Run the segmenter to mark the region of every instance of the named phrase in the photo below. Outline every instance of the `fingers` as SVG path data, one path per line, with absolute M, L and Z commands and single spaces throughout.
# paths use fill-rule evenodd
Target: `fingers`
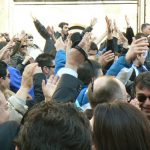
M 115 53 L 108 53 L 107 56 L 106 54 L 104 58 L 106 62 L 108 62 L 114 60 L 115 55 L 113 54 Z
M 42 91 L 45 92 L 46 88 L 46 84 L 45 80 L 42 80 Z
M 135 37 L 133 40 L 133 44 L 137 44 L 141 42 L 146 42 L 147 40 L 147 38 L 146 37 L 142 37 L 142 38 L 135 40 Z
M 51 75 L 49 79 L 48 78 L 48 83 L 50 83 L 54 85 L 56 85 L 58 83 L 59 79 L 59 77 L 54 75 Z
M 34 74 L 35 70 L 38 65 L 38 63 L 33 63 L 31 64 L 30 64 L 26 66 L 24 71 L 23 74 L 24 75 L 32 76 Z

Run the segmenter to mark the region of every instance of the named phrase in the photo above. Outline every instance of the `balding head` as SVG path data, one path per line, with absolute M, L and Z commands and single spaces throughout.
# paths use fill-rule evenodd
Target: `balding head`
M 103 76 L 98 78 L 94 81 L 93 89 L 93 93 L 92 90 L 92 85 L 89 86 L 88 93 L 89 100 L 92 108 L 94 108 L 97 104 L 101 103 L 108 102 L 115 100 L 126 100 L 126 98 L 127 100 L 125 87 L 122 82 L 117 79 L 113 77 L 107 76 Z

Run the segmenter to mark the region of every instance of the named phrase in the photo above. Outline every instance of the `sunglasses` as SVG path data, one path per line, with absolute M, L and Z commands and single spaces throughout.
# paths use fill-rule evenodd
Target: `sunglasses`
M 51 66 L 46 66 L 49 68 L 55 68 L 55 65 L 49 65 Z
M 141 94 L 137 96 L 138 101 L 141 102 L 145 102 L 148 97 L 150 101 L 150 96 L 146 96 L 143 94 Z

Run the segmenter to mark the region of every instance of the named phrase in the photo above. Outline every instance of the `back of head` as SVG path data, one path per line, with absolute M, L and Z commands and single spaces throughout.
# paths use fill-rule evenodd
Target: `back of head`
M 69 103 L 59 103 L 50 102 L 46 103 L 41 103 L 33 107 L 33 108 L 27 115 L 24 120 L 24 124 L 21 129 L 18 137 L 16 140 L 17 145 L 18 145 L 20 150 L 53 150 L 91 150 L 91 133 L 90 126 L 88 120 L 84 115 L 83 113 L 78 111 L 73 104 Z
M 82 35 L 78 32 L 76 32 L 72 34 L 71 37 L 72 44 L 72 48 L 78 45 L 81 40 L 82 40 Z
M 146 72 L 139 74 L 135 79 L 134 84 L 134 88 L 137 87 L 140 89 L 141 89 L 145 88 L 150 89 L 150 72 Z
M 41 54 L 37 57 L 35 61 L 39 63 L 37 64 L 41 67 L 48 66 L 50 66 L 54 63 L 52 62 L 54 58 L 53 57 L 53 56 L 48 53 L 43 53 Z
M 143 37 L 145 37 L 147 36 L 143 33 L 139 33 L 141 32 L 137 33 L 135 36 L 135 39 L 139 39 Z
M 146 23 L 144 24 L 142 24 L 141 28 L 142 34 L 143 32 L 146 36 L 150 35 L 150 24 Z
M 90 50 L 97 51 L 98 51 L 98 48 L 96 43 L 92 42 L 91 41 Z
M 89 86 L 88 91 L 88 97 L 92 108 L 96 107 L 97 104 L 101 103 L 110 102 L 114 100 L 126 100 L 126 93 L 124 85 L 120 81 L 113 77 L 106 76 L 102 76 L 102 77 L 97 78 L 94 82 L 93 88 L 91 83 Z
M 148 26 L 150 26 L 150 24 L 149 23 L 145 23 L 141 25 L 141 31 L 143 32 L 144 29 Z
M 149 143 L 150 135 L 150 124 L 147 118 L 137 108 L 127 103 L 121 102 L 117 102 L 116 100 L 116 102 L 100 104 L 95 108 L 94 117 L 93 132 L 94 142 L 96 149 L 97 150 L 145 150 L 149 150 L 150 148 L 150 141 Z
M 100 74 L 101 76 L 101 66 L 97 61 L 91 60 L 90 59 L 91 64 L 88 62 L 87 61 L 80 65 L 77 71 L 78 75 L 78 78 L 86 85 L 87 85 L 91 82 L 93 78 L 97 78 Z

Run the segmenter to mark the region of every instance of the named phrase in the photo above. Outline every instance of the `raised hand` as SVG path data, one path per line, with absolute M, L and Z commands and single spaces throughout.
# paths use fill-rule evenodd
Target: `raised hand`
M 22 87 L 26 89 L 30 89 L 33 84 L 33 76 L 36 68 L 38 64 L 37 63 L 33 63 L 28 65 L 27 65 L 24 70 L 22 77 L 21 86 Z
M 142 37 L 142 38 L 135 40 L 134 38 L 133 42 L 132 42 L 130 47 L 126 55 L 126 59 L 130 64 L 133 60 L 134 61 L 138 54 L 142 54 L 146 52 L 148 49 L 149 44 L 146 37 Z
M 0 60 L 6 61 L 4 62 L 9 63 L 7 61 L 11 60 L 10 59 L 10 54 L 11 56 L 13 46 L 14 46 L 12 41 L 10 41 L 6 46 L 1 49 L 0 54 Z
M 125 20 L 128 27 L 130 27 L 130 23 L 129 19 L 127 15 L 125 15 Z
M 65 48 L 66 52 L 69 52 L 70 48 L 71 50 L 72 44 L 71 38 L 72 34 L 69 34 L 67 37 L 67 38 L 64 43 L 65 44 Z
M 106 16 L 105 18 L 106 22 L 107 30 L 107 37 L 108 39 L 112 39 L 113 38 L 112 35 L 113 31 L 112 20 L 110 19 Z
M 52 27 L 48 26 L 47 29 L 47 31 L 51 36 L 54 42 L 56 42 L 56 39 L 54 33 L 55 33 L 53 25 Z
M 45 100 L 46 102 L 50 100 L 52 96 L 55 91 L 58 84 L 59 78 L 58 76 L 51 75 L 47 82 L 47 84 L 46 84 L 44 79 L 42 82 L 42 87 L 43 93 L 45 97 Z
M 91 18 L 90 26 L 93 27 L 97 22 L 97 18 L 93 18 L 92 20 Z
M 94 38 L 92 38 L 92 33 L 90 32 L 86 32 L 83 37 L 79 44 L 78 45 L 85 50 L 86 53 L 89 49 L 92 41 L 94 41 Z
M 103 67 L 107 65 L 110 61 L 114 60 L 115 56 L 114 53 L 113 54 L 111 50 L 110 50 L 106 52 L 100 56 L 99 57 L 98 61 Z
M 33 20 L 34 21 L 38 20 L 37 19 L 35 16 L 34 17 L 32 13 L 30 13 L 31 16 Z
M 63 40 L 62 41 L 62 37 L 60 37 L 56 40 L 55 45 L 56 51 L 61 50 L 65 50 L 66 46 L 65 48 L 65 44 Z

